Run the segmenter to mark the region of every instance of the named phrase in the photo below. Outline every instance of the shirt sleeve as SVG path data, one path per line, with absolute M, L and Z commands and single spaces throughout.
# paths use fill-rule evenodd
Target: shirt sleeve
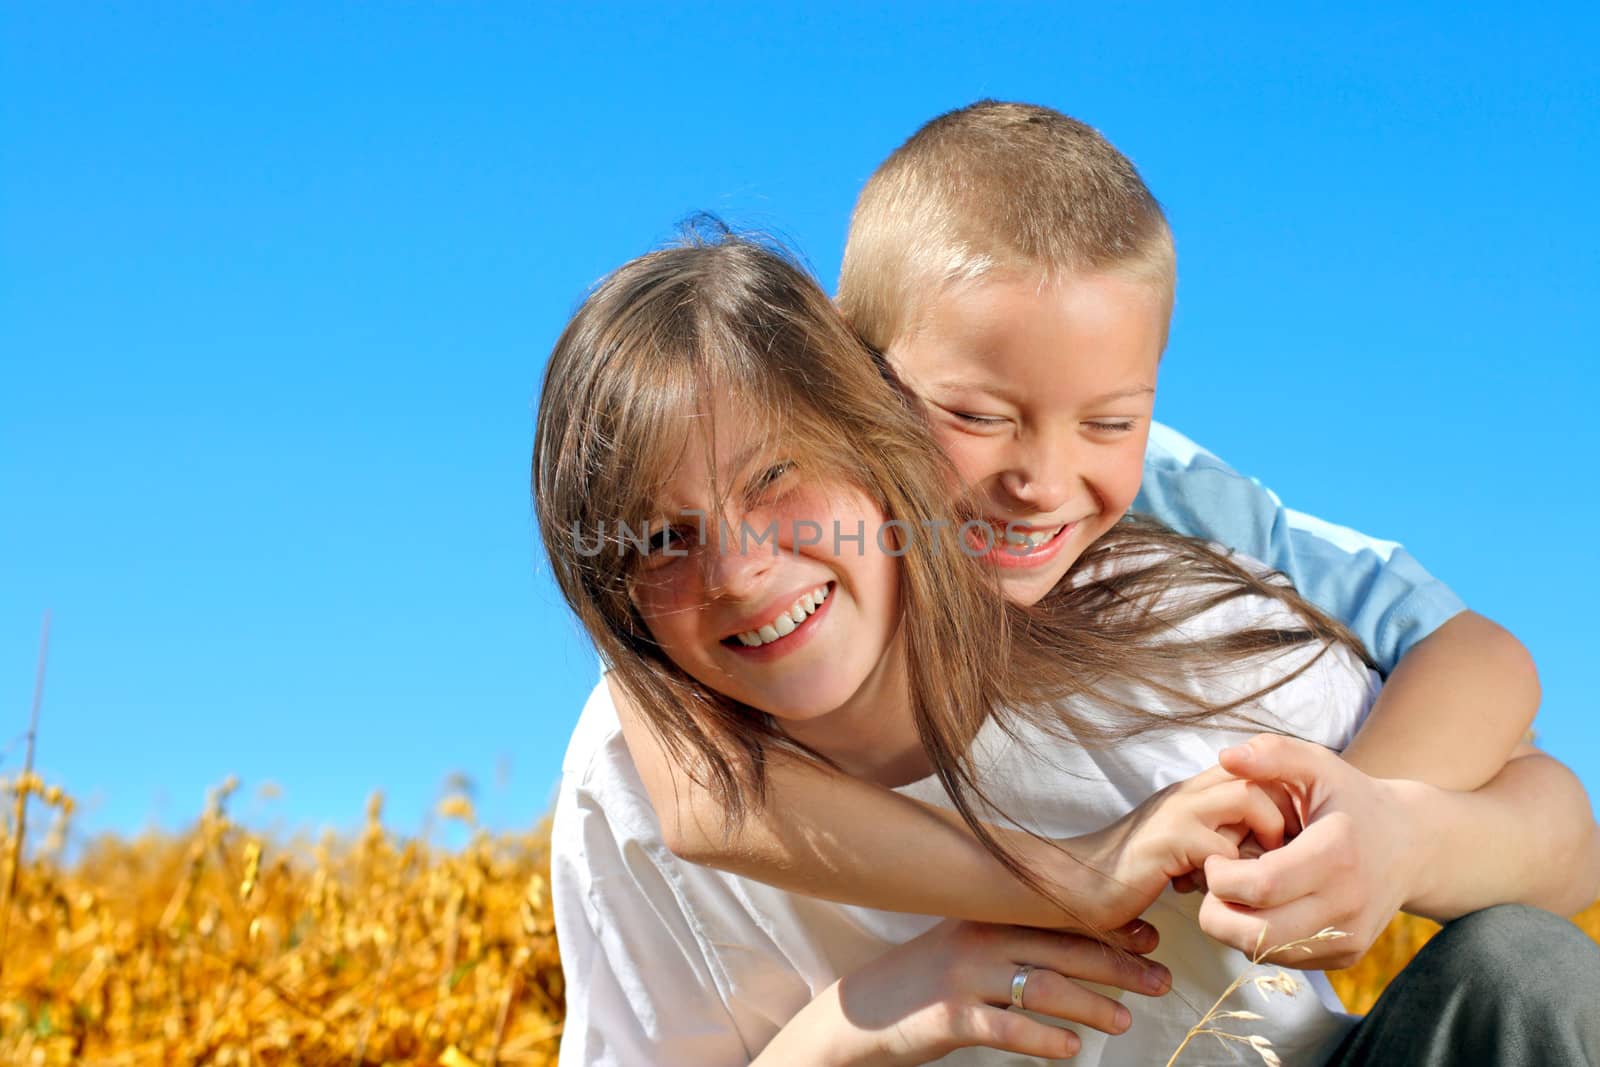
M 1265 726 L 1341 752 L 1351 743 L 1370 711 L 1380 689 L 1380 679 L 1363 665 L 1353 650 L 1336 645 L 1325 649 L 1315 642 L 1245 665 L 1234 678 L 1220 677 L 1209 679 L 1211 699 L 1243 696 L 1268 689 L 1250 704 L 1248 712 Z M 1230 633 L 1251 626 L 1294 627 L 1297 617 L 1281 603 L 1244 596 L 1215 609 L 1209 622 L 1215 633 Z M 1253 735 L 1253 726 L 1240 732 Z
M 1283 506 L 1276 495 L 1170 428 L 1155 423 L 1152 428 L 1141 490 L 1132 508 L 1181 533 L 1218 542 L 1287 575 L 1301 594 L 1352 629 L 1384 674 L 1391 672 L 1405 652 L 1466 606 L 1445 584 L 1432 576 L 1399 544 L 1376 539 Z
M 1204 667 L 1176 670 L 1155 689 L 1143 678 L 1106 681 L 1073 708 L 1074 715 L 1114 730 L 1127 724 L 1127 707 L 1142 708 L 1154 713 L 1185 710 L 1184 702 L 1172 700 L 1172 688 L 1192 697 L 1199 706 L 1238 705 L 1196 724 L 1182 716 L 1162 725 L 1152 720 L 1150 728 L 1114 745 L 1088 745 L 1080 748 L 1130 804 L 1214 766 L 1221 750 L 1263 731 L 1290 735 L 1341 752 L 1348 747 L 1367 718 L 1381 688 L 1381 678 L 1363 662 L 1358 652 L 1342 643 L 1310 640 L 1273 646 L 1252 654 L 1227 656 Z M 1297 611 L 1273 597 L 1240 590 L 1232 579 L 1220 577 L 1166 588 L 1154 610 L 1180 620 L 1165 628 L 1155 641 L 1207 642 L 1251 631 L 1291 631 L 1303 628 Z M 1258 561 L 1236 554 L 1235 563 L 1273 584 L 1284 582 Z M 1131 552 L 1103 561 L 1105 568 L 1131 568 L 1145 565 L 1145 556 Z M 1105 813 L 1115 819 L 1129 809 Z
M 678 905 L 666 867 L 672 860 L 657 836 L 628 825 L 633 805 L 602 805 L 599 793 L 564 782 L 552 829 L 552 893 L 566 989 L 567 1009 L 559 1055 L 563 1067 L 730 1067 L 749 1064 L 750 1057 L 719 993 L 713 975 L 683 910 Z

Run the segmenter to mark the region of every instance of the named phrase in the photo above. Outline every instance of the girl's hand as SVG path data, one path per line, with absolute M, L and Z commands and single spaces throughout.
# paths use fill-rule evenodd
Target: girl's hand
M 756 1064 L 904 1065 L 928 1063 L 963 1047 L 986 1047 L 1045 1058 L 1066 1058 L 1076 1054 L 1082 1043 L 1072 1031 L 1042 1022 L 1010 1009 L 1012 982 L 1021 965 L 1032 965 L 1023 990 L 1024 1009 L 1118 1035 L 1132 1025 L 1129 1010 L 1115 1000 L 1085 988 L 1078 979 L 1154 997 L 1170 988 L 1171 974 L 1161 965 L 1081 935 L 1014 926 L 947 920 L 915 939 L 894 948 L 833 985 L 793 1019 L 758 1058 Z M 1155 930 L 1143 924 L 1124 941 L 1140 953 L 1155 948 Z
M 1238 779 L 1219 766 L 1155 793 L 1131 812 L 1104 829 L 1066 841 L 1067 850 L 1116 884 L 1109 886 L 1093 916 L 1097 923 L 1111 929 L 1143 914 L 1170 882 L 1182 890 L 1192 883 L 1212 855 L 1237 860 L 1241 855 L 1241 842 L 1251 839 L 1250 850 L 1278 848 L 1300 829 L 1295 806 L 1283 786 Z

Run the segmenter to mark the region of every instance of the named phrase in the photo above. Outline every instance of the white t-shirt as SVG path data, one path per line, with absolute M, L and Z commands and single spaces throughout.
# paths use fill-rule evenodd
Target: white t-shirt
M 553 899 L 567 991 L 567 1015 L 560 1052 L 563 1067 L 710 1067 L 748 1063 L 799 1010 L 832 982 L 939 922 L 937 918 L 879 911 L 810 898 L 678 859 L 665 847 L 657 819 L 624 741 L 605 681 L 589 697 L 566 754 L 552 837 Z M 1214 728 L 1156 731 L 1100 751 L 1078 748 L 1025 725 L 1016 743 L 991 721 L 973 744 L 979 783 L 1011 820 L 1056 838 L 1102 829 L 1159 789 L 1214 766 L 1218 751 L 1257 731 Z M 1203 934 L 1195 920 L 1201 896 L 1167 890 L 1146 915 L 1161 931 L 1160 949 L 1150 955 L 1173 971 L 1174 989 L 1160 999 L 1100 989 L 1129 1005 L 1133 1028 L 1114 1038 L 1077 1025 L 1084 1044 L 1075 1064 L 1164 1064 L 1185 1034 L 1249 961 Z M 1251 713 L 1300 736 L 1340 750 L 1351 740 L 1375 697 L 1379 681 L 1354 656 L 1336 648 L 1259 702 Z M 1266 1015 L 1263 1022 L 1226 1021 L 1231 1032 L 1267 1034 L 1286 1064 L 1319 1063 L 1351 1024 L 1321 972 L 1292 972 L 1303 987 L 1299 997 L 1263 996 L 1247 985 L 1225 1006 Z M 1294 625 L 1286 609 L 1259 597 L 1240 597 L 1189 622 L 1185 634 L 1226 633 L 1258 624 Z M 1285 674 L 1315 653 L 1307 647 L 1235 672 L 1222 684 L 1247 693 Z M 1258 1062 L 1249 1049 L 1208 1038 L 1185 1051 L 1184 1063 Z M 1022 1065 L 1046 1062 L 991 1049 L 965 1049 L 938 1061 L 944 1064 Z M 936 778 L 930 777 L 898 790 L 927 803 L 951 806 Z M 1209 699 L 1223 695 L 1214 677 L 1206 682 Z M 1144 692 L 1143 706 L 1159 708 L 1155 695 Z

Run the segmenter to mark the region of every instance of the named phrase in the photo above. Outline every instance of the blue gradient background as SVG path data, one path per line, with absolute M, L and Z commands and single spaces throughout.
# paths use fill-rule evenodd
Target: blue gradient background
M 1202 15 L 1186 5 L 798 8 L 593 6 L 560 14 L 518 5 L 4 5 L 0 25 L 0 774 L 19 766 L 42 612 L 55 616 L 38 765 L 85 801 L 84 831 L 178 824 L 197 813 L 207 786 L 234 772 L 245 781 L 244 816 L 285 827 L 356 823 L 369 789 L 384 787 L 396 825 L 418 827 L 450 771 L 472 776 L 491 825 L 525 826 L 546 811 L 565 741 L 595 666 L 537 559 L 526 472 L 538 379 L 550 344 L 586 286 L 699 208 L 788 235 L 831 286 L 854 193 L 878 161 L 927 117 L 984 95 L 1046 102 L 1095 123 L 1135 160 L 1169 210 L 1179 242 L 1182 285 L 1157 413 L 1306 511 L 1404 542 L 1476 608 L 1510 626 L 1535 652 L 1546 684 L 1541 738 L 1600 794 L 1600 734 L 1589 676 L 1599 592 L 1592 556 L 1600 226 L 1593 207 L 1600 33 L 1592 4 L 1487 13 L 1437 5 L 1349 5 L 1295 16 L 1262 4 Z M 276 801 L 250 792 L 269 779 L 284 790 Z

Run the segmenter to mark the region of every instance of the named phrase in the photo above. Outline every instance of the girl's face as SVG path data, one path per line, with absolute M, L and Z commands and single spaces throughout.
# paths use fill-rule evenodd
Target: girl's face
M 780 719 L 787 734 L 825 752 L 847 746 L 851 709 L 882 709 L 902 677 L 898 665 L 898 565 L 877 536 L 886 516 L 867 494 L 794 465 L 776 445 L 752 431 L 751 420 L 721 405 L 716 413 L 716 482 L 721 488 L 721 503 L 710 498 L 712 459 L 702 434 L 691 433 L 650 526 L 650 549 L 632 580 L 632 598 L 655 640 L 673 662 L 701 684 Z

